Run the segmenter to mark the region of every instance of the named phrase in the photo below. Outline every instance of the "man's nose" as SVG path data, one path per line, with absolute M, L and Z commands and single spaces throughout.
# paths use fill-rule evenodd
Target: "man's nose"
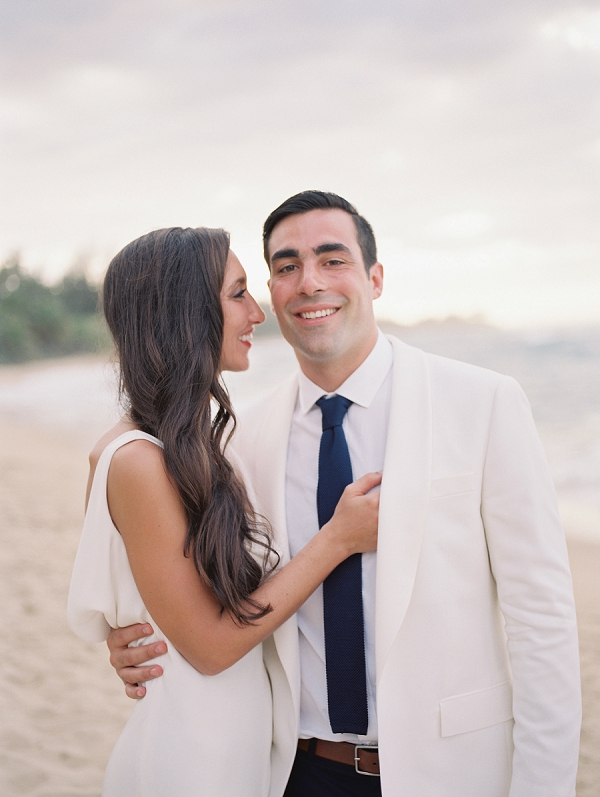
M 309 296 L 326 289 L 326 287 L 321 270 L 317 264 L 309 261 L 304 263 L 301 268 L 300 277 L 298 284 L 298 292 Z

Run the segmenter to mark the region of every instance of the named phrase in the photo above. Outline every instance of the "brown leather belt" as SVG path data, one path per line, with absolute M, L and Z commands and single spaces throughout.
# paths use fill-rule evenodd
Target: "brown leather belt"
M 298 748 L 306 752 L 311 752 L 320 757 L 354 767 L 356 772 L 364 775 L 379 776 L 380 772 L 379 768 L 378 747 L 366 745 L 356 745 L 345 742 L 336 742 L 317 739 L 299 739 Z

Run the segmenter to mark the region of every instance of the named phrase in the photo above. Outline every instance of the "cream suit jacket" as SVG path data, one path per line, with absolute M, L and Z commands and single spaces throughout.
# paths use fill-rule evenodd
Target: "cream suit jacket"
M 574 796 L 580 722 L 579 664 L 574 604 L 565 542 L 558 515 L 552 482 L 525 396 L 515 381 L 494 372 L 425 353 L 390 337 L 394 350 L 392 399 L 381 494 L 376 589 L 376 660 L 381 782 L 384 797 L 570 797 Z M 255 492 L 258 509 L 270 520 L 283 565 L 289 558 L 285 505 L 285 473 L 289 430 L 297 395 L 297 376 L 292 377 L 242 418 L 233 443 Z M 273 688 L 275 721 L 271 796 L 278 797 L 283 792 L 296 747 L 300 683 L 297 626 L 292 618 L 265 643 L 265 656 Z

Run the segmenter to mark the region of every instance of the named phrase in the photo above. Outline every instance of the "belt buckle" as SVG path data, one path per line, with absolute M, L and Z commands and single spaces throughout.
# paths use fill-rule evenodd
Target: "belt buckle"
M 377 777 L 381 776 L 377 773 L 373 773 L 360 769 L 359 766 L 360 759 L 358 753 L 359 750 L 365 750 L 371 752 L 378 752 L 378 746 L 374 745 L 354 745 L 354 761 L 355 771 L 359 774 L 363 775 Z

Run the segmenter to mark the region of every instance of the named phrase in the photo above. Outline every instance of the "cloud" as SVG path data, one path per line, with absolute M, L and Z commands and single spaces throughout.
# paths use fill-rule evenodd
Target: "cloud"
M 81 0 L 7 0 L 0 9 L 0 121 L 3 130 L 2 167 L 8 189 L 0 201 L 5 227 L 0 250 L 19 248 L 37 263 L 52 262 L 55 272 L 66 252 L 87 249 L 109 252 L 156 225 L 201 223 L 232 228 L 234 245 L 248 254 L 249 269 L 262 281 L 260 222 L 282 198 L 306 187 L 319 187 L 344 193 L 369 217 L 381 237 L 399 240 L 411 251 L 430 252 L 454 264 L 471 256 L 473 241 L 504 253 L 508 267 L 521 261 L 517 251 L 561 252 L 565 282 L 581 260 L 577 244 L 600 255 L 596 229 L 600 205 L 597 188 L 600 167 L 598 9 L 596 1 L 574 5 L 566 0 L 512 0 L 485 4 L 474 0 L 333 0 L 329 2 L 281 0 Z
M 427 231 L 433 238 L 467 239 L 476 238 L 489 231 L 492 225 L 491 219 L 488 214 L 478 211 L 464 211 L 464 212 L 449 214 L 433 221 L 428 227 Z
M 540 36 L 544 39 L 558 43 L 578 51 L 589 50 L 600 53 L 600 9 L 578 7 L 561 11 L 557 15 L 547 19 L 539 29 Z

